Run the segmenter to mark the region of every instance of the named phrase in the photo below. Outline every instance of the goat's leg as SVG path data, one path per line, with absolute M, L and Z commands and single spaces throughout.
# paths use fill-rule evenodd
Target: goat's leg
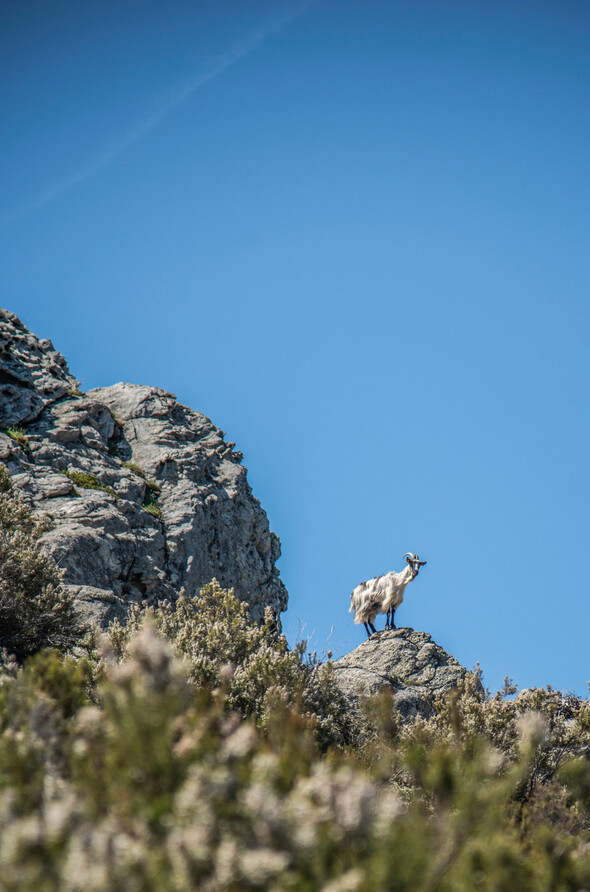
M 391 627 L 390 614 L 391 608 L 389 608 L 386 613 L 386 619 L 385 630 L 389 630 Z
M 395 608 L 391 608 L 391 616 L 390 629 L 392 630 L 396 630 L 396 626 L 394 620 L 395 612 Z
M 374 634 L 377 632 L 377 631 L 374 625 L 370 620 L 369 623 L 368 623 L 371 629 L 371 633 Z
M 371 635 L 371 631 L 370 633 L 369 627 L 367 622 L 364 622 L 364 626 L 367 633 L 367 634 L 368 639 Z

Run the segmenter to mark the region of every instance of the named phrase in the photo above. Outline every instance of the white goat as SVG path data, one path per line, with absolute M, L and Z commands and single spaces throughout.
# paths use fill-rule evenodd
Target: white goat
M 354 589 L 351 595 L 351 605 L 349 611 L 354 613 L 354 622 L 358 624 L 363 623 L 367 632 L 368 637 L 376 632 L 374 621 L 377 615 L 382 613 L 386 613 L 386 624 L 385 629 L 395 629 L 394 618 L 395 610 L 402 604 L 406 585 L 416 577 L 421 566 L 425 565 L 427 561 L 420 561 L 417 554 L 407 553 L 404 557 L 408 565 L 402 572 L 391 572 L 362 583 Z

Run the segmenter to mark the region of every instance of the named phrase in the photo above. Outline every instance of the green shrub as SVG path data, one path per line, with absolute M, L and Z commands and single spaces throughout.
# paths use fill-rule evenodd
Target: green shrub
M 154 481 L 147 478 L 146 474 L 140 466 L 133 462 L 129 461 L 124 461 L 122 465 L 145 481 L 146 488 L 143 502 L 143 506 L 146 511 L 157 518 L 161 518 L 161 510 L 157 503 L 157 498 L 161 490 L 160 486 Z
M 9 474 L 5 466 L 0 463 L 0 493 L 5 493 L 11 491 L 13 485 Z
M 122 462 L 123 466 L 144 480 L 148 489 L 154 493 L 159 493 L 161 488 L 156 482 L 148 478 L 144 470 L 140 466 L 133 462 L 129 461 Z
M 28 451 L 29 447 L 29 441 L 25 430 L 21 426 L 11 427 L 6 429 L 5 433 L 23 449 Z
M 72 600 L 61 585 L 61 575 L 52 560 L 41 552 L 37 543 L 36 525 L 29 511 L 11 488 L 6 489 L 5 471 L 0 477 L 0 646 L 21 660 L 45 647 L 67 650 L 80 640 L 84 630 L 83 624 L 78 619 Z
M 590 887 L 590 835 L 579 815 L 574 826 L 564 816 L 578 808 L 562 787 L 557 812 L 531 812 L 525 822 L 513 808 L 521 783 L 529 776 L 541 742 L 534 722 L 522 729 L 512 757 L 505 757 L 482 736 L 472 736 L 467 747 L 458 726 L 428 730 L 418 721 L 405 731 L 392 720 L 386 696 L 373 702 L 374 722 L 382 726 L 371 758 L 333 749 L 323 755 L 311 722 L 279 699 L 265 732 L 253 721 L 228 710 L 229 678 L 222 672 L 221 687 L 195 685 L 193 658 L 179 658 L 154 627 L 154 612 L 146 623 L 125 638 L 114 634 L 115 650 L 103 645 L 100 674 L 56 654 L 38 655 L 20 670 L 10 666 L 0 678 L 0 856 L 3 890 L 57 892 L 152 890 L 240 890 L 356 892 L 499 892 L 572 892 Z M 587 802 L 586 768 L 579 760 L 571 764 L 569 782 Z
M 196 685 L 212 687 L 227 686 L 227 708 L 238 710 L 243 716 L 254 716 L 261 727 L 267 727 L 278 702 L 298 709 L 313 725 L 322 744 L 351 742 L 357 738 L 359 729 L 334 681 L 331 664 L 322 665 L 315 655 L 304 656 L 305 644 L 289 651 L 285 637 L 276 635 L 274 619 L 268 610 L 265 623 L 259 626 L 251 620 L 246 606 L 215 581 L 202 588 L 199 596 L 190 599 L 183 594 L 174 604 L 166 603 L 150 608 L 133 607 L 124 626 L 118 623 L 112 624 L 109 633 L 117 654 L 122 658 L 129 638 L 148 618 L 189 662 L 191 679 Z
M 28 659 L 20 672 L 4 659 L 0 688 L 0 790 L 7 789 L 11 791 L 19 811 L 23 812 L 40 807 L 48 776 L 58 770 L 63 775 L 69 772 L 69 746 L 71 721 L 81 707 L 87 704 L 92 675 L 90 662 L 84 658 L 66 657 L 57 651 L 45 650 Z
M 122 465 L 136 475 L 143 479 L 147 478 L 146 477 L 145 473 L 141 467 L 135 463 L 130 461 L 123 461 Z
M 507 678 L 502 690 L 492 695 L 483 691 L 477 674 L 466 678 L 453 693 L 437 702 L 435 715 L 430 721 L 414 723 L 405 733 L 421 735 L 432 746 L 459 740 L 467 756 L 478 747 L 483 738 L 499 753 L 507 764 L 516 759 L 525 741 L 534 754 L 530 762 L 530 774 L 523 778 L 516 797 L 520 813 L 524 815 L 529 807 L 534 807 L 535 797 L 558 778 L 563 765 L 581 755 L 590 754 L 590 702 L 550 689 L 532 689 L 519 692 Z
M 96 476 L 90 473 L 73 470 L 60 472 L 69 478 L 73 483 L 82 488 L 106 492 L 114 498 L 118 500 L 118 496 L 113 488 L 107 485 L 101 484 Z
M 143 504 L 144 509 L 153 516 L 159 519 L 161 516 L 161 510 L 159 506 L 153 501 L 148 502 Z
M 322 892 L 575 892 L 590 888 L 590 703 L 549 689 L 518 692 L 509 682 L 495 695 L 484 692 L 477 673 L 436 704 L 433 717 L 401 723 L 388 690 L 367 701 L 365 720 L 350 718 L 329 666 L 304 653 L 303 645 L 290 652 L 269 611 L 261 627 L 251 622 L 246 606 L 213 581 L 195 599 L 181 595 L 176 603 L 132 609 L 127 627 L 115 622 L 94 653 L 78 657 L 64 651 L 78 640 L 72 606 L 60 591 L 60 573 L 37 550 L 35 520 L 14 493 L 7 471 L 0 465 L 0 638 L 7 622 L 20 617 L 13 647 L 0 652 L 0 881 L 3 892 L 190 892 L 240 892 L 246 890 Z M 45 626 L 55 612 L 63 639 L 56 640 L 57 626 Z
M 156 484 L 146 480 L 146 488 L 143 501 L 143 508 L 157 518 L 161 517 L 161 510 L 157 502 L 157 498 L 160 491 L 159 487 Z

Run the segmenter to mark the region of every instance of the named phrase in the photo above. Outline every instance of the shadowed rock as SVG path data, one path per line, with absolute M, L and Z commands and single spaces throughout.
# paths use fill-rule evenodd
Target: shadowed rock
M 458 661 L 432 640 L 429 634 L 408 628 L 401 628 L 396 630 L 378 632 L 366 640 L 354 650 L 333 664 L 336 681 L 353 709 L 358 709 L 361 700 L 376 693 L 384 687 L 393 690 L 394 700 L 402 716 L 408 718 L 418 715 L 428 717 L 432 712 L 432 700 L 434 696 L 446 693 L 465 677 L 467 670 Z
M 65 571 L 64 583 L 71 587 L 85 616 L 102 627 L 116 616 L 123 617 L 129 604 L 145 599 L 176 598 L 182 586 L 191 594 L 214 577 L 249 604 L 252 618 L 260 620 L 267 605 L 277 615 L 286 609 L 288 595 L 275 564 L 280 554 L 280 541 L 269 529 L 267 515 L 251 492 L 241 454 L 224 440 L 224 433 L 205 416 L 178 403 L 173 395 L 159 388 L 121 383 L 81 395 L 64 359 L 48 341 L 39 341 L 14 314 L 0 309 L 0 430 L 22 428 L 17 437 L 0 432 L 0 455 L 21 494 L 43 521 L 42 545 Z

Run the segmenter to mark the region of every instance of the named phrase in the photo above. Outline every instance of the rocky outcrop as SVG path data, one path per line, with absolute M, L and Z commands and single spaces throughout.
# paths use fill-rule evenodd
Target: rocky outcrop
M 78 387 L 78 382 L 69 373 L 65 359 L 53 346 L 50 340 L 40 340 L 29 332 L 17 316 L 9 311 L 0 310 L 0 431 L 12 425 L 27 424 L 39 417 L 44 408 Z
M 350 653 L 334 663 L 335 680 L 349 702 L 351 709 L 358 709 L 361 701 L 386 687 L 393 691 L 393 699 L 403 718 L 407 719 L 419 715 L 426 717 L 432 714 L 433 697 L 448 692 L 466 677 L 467 671 L 458 661 L 432 640 L 429 634 L 408 628 L 401 628 L 396 630 L 377 632 Z
M 249 605 L 252 616 L 258 620 L 268 605 L 277 616 L 287 608 L 287 593 L 275 564 L 281 552 L 278 538 L 270 531 L 266 514 L 251 491 L 241 455 L 207 417 L 178 403 L 174 395 L 158 388 L 122 383 L 81 394 L 62 357 L 49 341 L 39 341 L 14 314 L 0 309 L 0 454 L 20 492 L 43 522 L 42 545 L 65 571 L 64 582 L 70 587 L 87 616 L 102 627 L 116 616 L 122 617 L 130 603 L 146 599 L 175 598 L 183 587 L 190 593 L 215 577 Z

